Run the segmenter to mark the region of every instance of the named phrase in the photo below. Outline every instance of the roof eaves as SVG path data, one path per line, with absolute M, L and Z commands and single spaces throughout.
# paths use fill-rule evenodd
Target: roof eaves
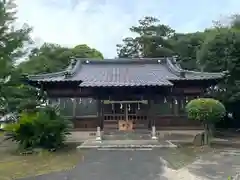
M 214 79 L 220 79 L 224 77 L 227 73 L 227 71 L 217 73 L 209 72 L 193 71 L 182 69 L 179 63 L 178 64 L 176 60 L 173 56 L 173 58 L 167 58 L 166 61 L 167 66 L 171 72 L 175 74 L 175 75 L 179 77 L 179 79 L 171 79 L 174 80 L 194 80 L 199 79 L 197 80 Z M 200 77 L 196 77 L 195 79 L 194 77 L 190 78 L 186 76 L 190 74 L 191 75 L 202 76 Z
M 108 84 L 104 85 L 97 84 L 99 85 L 90 84 L 86 84 L 84 85 L 85 84 L 78 86 L 80 87 L 155 87 L 159 86 L 164 87 L 172 87 L 172 85 L 165 85 L 155 84 L 157 85 L 151 84 L 146 84 L 136 85 L 137 84 L 133 85 L 135 84 L 127 85 L 129 84 L 123 85 L 117 85 L 119 84 L 112 85 L 109 84 L 107 85 Z
M 201 76 L 197 79 L 222 79 L 226 74 L 225 70 L 224 72 L 217 72 L 219 73 L 213 72 L 207 72 L 193 71 L 185 70 L 185 73 L 190 75 Z
M 81 66 L 81 61 L 79 60 L 72 59 L 70 65 L 66 68 L 67 69 L 59 72 L 49 73 L 48 73 L 36 75 L 28 75 L 26 76 L 28 80 L 33 81 L 46 81 L 44 82 L 50 81 L 54 82 L 54 81 L 58 82 L 65 81 L 77 81 L 75 80 L 71 80 L 71 76 L 72 78 L 79 70 Z M 59 78 L 57 77 L 62 77 L 62 79 L 60 80 L 52 79 L 55 78 Z
M 158 83 L 116 83 L 108 82 L 104 83 L 98 82 L 93 83 L 91 82 L 82 82 L 80 85 L 79 83 L 79 87 L 144 87 L 148 86 L 146 87 L 162 86 L 169 87 L 173 86 L 173 82 L 172 84 L 169 80 L 168 82 Z
M 46 79 L 52 78 L 56 77 L 63 76 L 65 75 L 66 71 L 60 71 L 62 72 L 48 73 L 36 75 L 27 75 L 27 77 L 29 80 L 36 81 Z

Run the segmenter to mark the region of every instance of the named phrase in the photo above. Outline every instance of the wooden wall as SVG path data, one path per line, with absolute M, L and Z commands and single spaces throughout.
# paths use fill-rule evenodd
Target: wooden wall
M 188 129 L 202 129 L 202 126 L 200 122 L 196 121 L 188 120 L 186 116 L 182 115 L 184 116 L 178 115 L 180 116 L 159 116 L 155 117 L 155 125 L 157 130 L 166 129 L 177 129 L 181 130 Z
M 80 117 L 72 119 L 73 124 L 74 128 L 74 129 L 84 131 L 96 131 L 97 126 L 99 121 L 99 118 L 97 117 Z
M 202 129 L 202 125 L 197 121 L 194 121 L 188 120 L 186 116 L 157 116 L 155 120 L 155 125 L 157 130 L 165 130 L 163 129 L 170 130 L 172 129 L 177 130 L 187 130 L 185 129 L 191 130 L 198 129 Z M 97 126 L 99 121 L 99 118 L 95 117 L 96 118 L 91 117 L 93 118 L 78 118 L 72 119 L 72 120 L 74 127 L 75 130 L 86 131 L 96 131 Z M 103 130 L 111 129 L 116 130 L 119 128 L 117 127 L 113 128 L 111 127 L 105 126 L 107 127 L 103 127 Z M 134 129 L 143 129 L 142 127 L 134 127 Z M 144 129 L 150 129 L 149 130 L 151 129 L 146 126 L 144 126 Z M 148 123 L 148 120 L 146 120 L 147 122 L 145 123 Z
M 152 103 L 150 109 L 151 115 L 147 114 L 148 113 L 146 110 L 146 114 L 142 114 L 142 116 L 147 116 L 147 122 L 152 120 L 155 124 L 157 129 L 196 129 L 201 128 L 200 122 L 190 121 L 188 120 L 184 112 L 185 107 L 186 103 L 186 96 L 188 96 L 188 101 L 199 96 L 203 94 L 204 89 L 200 87 L 180 87 L 175 87 L 164 91 L 160 91 L 160 89 L 155 88 L 141 92 L 137 92 L 138 96 L 142 94 L 145 99 L 151 99 Z M 60 104 L 66 114 L 72 119 L 73 123 L 75 129 L 80 130 L 94 130 L 94 132 L 99 124 L 105 129 L 108 128 L 107 126 L 103 127 L 104 123 L 103 121 L 104 119 L 104 113 L 102 108 L 102 104 L 97 104 L 100 97 L 106 97 L 100 95 L 93 89 L 72 89 L 60 90 L 52 89 L 48 91 L 49 95 L 56 98 L 59 97 L 65 97 L 70 99 L 69 94 L 71 94 L 73 98 L 77 98 L 75 101 L 69 100 L 68 103 Z M 141 122 L 140 125 L 144 125 L 144 128 L 150 128 L 150 126 L 146 127 L 148 123 L 144 124 L 146 123 Z M 80 104 L 79 99 L 87 99 L 85 100 Z M 118 122 L 113 122 L 114 126 L 116 126 Z M 116 91 L 116 95 L 120 93 L 118 88 L 118 91 Z M 113 99 L 117 97 L 119 96 L 112 96 Z M 96 109 L 101 106 L 100 110 Z M 86 104 L 89 100 L 91 102 Z M 74 112 L 74 106 L 76 110 Z M 82 96 L 83 98 L 78 97 Z M 138 129 L 138 126 L 135 127 Z

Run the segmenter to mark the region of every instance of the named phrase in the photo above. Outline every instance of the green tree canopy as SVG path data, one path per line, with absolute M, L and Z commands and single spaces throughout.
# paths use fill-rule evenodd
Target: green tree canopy
M 88 58 L 90 58 L 103 59 L 103 55 L 98 51 L 86 45 L 78 45 L 73 48 L 69 48 L 60 46 L 61 45 L 45 43 L 40 48 L 36 48 L 31 51 L 27 60 L 23 62 L 18 65 L 18 68 L 21 72 L 31 74 L 46 73 L 55 72 L 59 71 L 68 66 L 70 62 L 69 62 L 71 57 Z
M 170 56 L 174 54 L 170 41 L 167 40 L 174 35 L 175 31 L 168 26 L 167 25 L 159 24 L 159 20 L 155 18 L 151 17 L 144 17 L 143 19 L 139 20 L 139 24 L 138 26 L 134 26 L 130 28 L 130 31 L 136 34 L 138 36 L 134 37 L 128 37 L 124 39 L 122 44 L 118 44 L 117 46 L 118 52 L 118 56 L 122 58 L 125 57 L 161 57 Z
M 16 80 L 19 78 L 19 73 L 17 76 L 17 71 L 15 70 L 14 65 L 15 61 L 23 56 L 26 52 L 26 46 L 33 42 L 29 36 L 31 29 L 26 25 L 20 28 L 15 28 L 14 24 L 16 19 L 15 15 L 16 11 L 16 5 L 11 1 L 0 1 L 0 59 L 0 107 L 4 107 L 6 111 L 12 111 L 17 107 L 12 104 L 19 104 L 20 102 L 17 95 L 19 92 L 16 88 L 20 86 L 20 82 Z
M 240 100 L 240 56 L 239 58 L 240 50 L 240 30 L 235 27 L 221 27 L 216 30 L 211 32 L 206 38 L 198 52 L 198 61 L 201 66 L 206 71 L 213 72 L 228 71 L 227 75 L 224 81 L 219 84 L 219 88 L 215 95 L 219 98 L 225 102 L 234 102 Z

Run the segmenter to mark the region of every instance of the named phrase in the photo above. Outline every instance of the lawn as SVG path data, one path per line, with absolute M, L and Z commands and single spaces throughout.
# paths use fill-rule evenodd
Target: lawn
M 73 168 L 82 158 L 81 154 L 76 148 L 76 144 L 70 143 L 72 144 L 67 144 L 67 146 L 61 150 L 52 153 L 44 151 L 38 154 L 32 155 L 19 155 L 16 151 L 16 144 L 9 142 L 5 142 L 0 144 L 0 180 L 9 180 L 38 175 L 50 173 L 50 172 L 66 170 Z

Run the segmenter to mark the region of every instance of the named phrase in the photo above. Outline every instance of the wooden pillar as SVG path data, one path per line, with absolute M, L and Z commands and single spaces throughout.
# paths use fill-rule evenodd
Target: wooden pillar
M 76 112 L 77 108 L 76 110 L 77 106 L 76 99 L 75 97 L 72 103 L 73 103 L 73 118 L 76 118 Z
M 148 115 L 148 120 L 150 121 L 149 124 L 148 128 L 151 129 L 153 125 L 154 127 L 155 125 L 155 115 L 153 111 L 152 112 L 153 100 L 152 99 L 148 99 L 148 113 L 147 111 Z
M 156 115 L 152 110 L 151 112 L 151 108 L 153 104 L 153 100 L 151 100 L 153 99 L 149 100 L 149 111 L 150 109 L 149 113 L 150 111 L 151 125 L 151 137 L 153 140 L 157 140 L 156 131 L 155 121 L 156 119 Z
M 127 105 L 129 104 L 125 103 L 124 106 L 124 112 L 125 120 L 128 124 L 128 106 Z
M 98 105 L 98 125 L 97 126 L 101 128 L 102 130 L 103 128 L 103 116 L 102 105 L 102 101 L 99 99 L 97 99 Z

